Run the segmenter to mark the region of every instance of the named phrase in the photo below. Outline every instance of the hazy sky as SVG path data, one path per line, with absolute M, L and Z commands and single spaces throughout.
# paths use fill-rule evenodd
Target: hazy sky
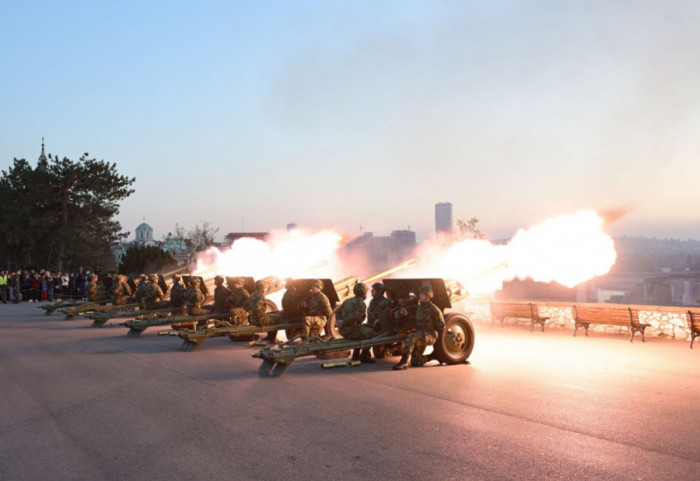
M 261 231 L 283 227 L 290 221 L 310 228 L 333 227 L 355 235 L 362 227 L 379 235 L 410 226 L 422 238 L 433 233 L 435 202 L 452 201 L 456 218 L 476 216 L 488 237 L 503 237 L 548 217 L 587 208 L 606 209 L 634 205 L 639 206 L 609 230 L 613 234 L 700 238 L 700 1 L 309 1 L 171 1 L 5 2 L 0 10 L 0 168 L 5 170 L 15 157 L 36 161 L 44 135 L 47 152 L 77 160 L 83 152 L 116 164 L 121 173 L 136 177 L 136 193 L 124 202 L 118 219 L 131 235 L 144 216 L 158 238 L 179 224 L 189 228 L 203 219 L 226 231 Z

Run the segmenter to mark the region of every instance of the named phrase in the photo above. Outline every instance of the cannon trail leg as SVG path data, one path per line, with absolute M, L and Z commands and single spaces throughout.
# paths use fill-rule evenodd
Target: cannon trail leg
M 258 371 L 259 376 L 263 377 L 267 377 L 269 376 L 271 371 L 275 365 L 276 363 L 267 359 L 263 359 L 263 361 Z
M 127 336 L 130 337 L 138 337 L 143 333 L 145 329 L 142 329 L 131 327 L 127 333 Z

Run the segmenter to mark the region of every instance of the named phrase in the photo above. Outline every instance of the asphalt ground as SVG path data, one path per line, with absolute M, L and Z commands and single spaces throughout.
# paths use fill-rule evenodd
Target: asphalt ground
M 260 361 L 251 357 L 256 350 L 224 338 L 210 339 L 194 352 L 181 351 L 179 338 L 156 336 L 157 329 L 148 329 L 140 338 L 126 338 L 126 328 L 91 328 L 89 319 L 62 320 L 60 313 L 47 316 L 34 304 L 0 305 L 0 480 L 182 480 L 199 479 L 274 480 L 278 479 L 331 480 L 493 480 L 510 479 L 557 480 L 700 480 L 700 347 L 691 351 L 686 342 L 658 339 L 630 343 L 627 337 L 593 333 L 573 339 L 571 331 L 530 332 L 523 328 L 476 325 L 477 339 L 469 364 L 391 371 L 397 358 L 382 359 L 376 365 L 322 370 L 319 359 L 299 359 L 279 378 L 260 379 L 257 373 Z

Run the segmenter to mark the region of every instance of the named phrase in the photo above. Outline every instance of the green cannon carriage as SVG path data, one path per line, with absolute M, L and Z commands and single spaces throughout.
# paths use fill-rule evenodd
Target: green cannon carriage
M 430 285 L 434 291 L 433 302 L 443 313 L 445 320 L 445 327 L 439 334 L 433 349 L 440 364 L 457 364 L 465 362 L 471 354 L 474 345 L 475 335 L 472 323 L 464 314 L 447 310 L 452 308 L 452 304 L 462 300 L 468 295 L 457 281 L 446 281 L 440 278 L 430 279 L 385 279 L 384 284 L 388 290 L 395 293 L 402 292 L 417 293 L 421 286 Z M 313 338 L 297 344 L 289 341 L 276 348 L 263 349 L 252 356 L 263 360 L 258 372 L 262 377 L 282 375 L 298 357 L 313 356 L 321 357 L 330 353 L 355 349 L 375 348 L 395 345 L 403 342 L 410 331 L 410 327 L 402 329 L 397 333 L 381 333 L 372 338 L 364 340 L 347 340 L 339 336 L 333 328 L 333 323 L 329 321 L 333 335 L 330 339 Z
M 103 312 L 91 312 L 85 316 L 93 319 L 92 327 L 103 327 L 108 320 L 116 318 L 131 318 L 139 322 L 131 326 L 129 321 L 117 324 L 111 326 L 124 326 L 135 329 L 129 331 L 129 336 L 137 336 L 148 327 L 171 324 L 170 319 L 172 314 L 177 314 L 183 311 L 184 307 L 177 307 L 165 306 L 153 309 L 145 309 L 139 305 L 131 304 L 127 306 L 116 306 L 121 309 L 115 309 Z M 200 277 L 200 289 L 205 298 L 208 296 L 209 292 L 207 285 Z M 188 276 L 182 275 L 186 282 L 189 282 L 189 278 L 199 276 Z M 123 307 L 132 308 L 125 311 Z M 134 308 L 138 306 L 138 310 Z
M 163 332 L 158 334 L 178 336 L 183 339 L 183 349 L 190 351 L 195 349 L 208 338 L 227 336 L 233 340 L 241 340 L 241 337 L 261 333 L 284 330 L 289 338 L 293 338 L 302 327 L 302 320 L 285 321 L 283 316 L 279 315 L 277 307 L 272 301 L 267 300 L 267 313 L 278 314 L 280 322 L 264 326 L 246 325 L 207 328 L 203 329 L 183 330 L 176 332 Z M 411 266 L 416 262 L 413 258 L 396 266 L 361 281 L 358 277 L 348 277 L 335 283 L 328 279 L 321 279 L 323 283 L 323 292 L 328 298 L 333 309 L 343 301 L 352 295 L 353 287 L 360 282 L 369 283 L 386 277 L 398 271 Z M 309 291 L 312 279 L 294 279 L 292 281 L 298 292 L 305 293 Z M 326 334 L 331 337 L 330 328 L 326 328 Z

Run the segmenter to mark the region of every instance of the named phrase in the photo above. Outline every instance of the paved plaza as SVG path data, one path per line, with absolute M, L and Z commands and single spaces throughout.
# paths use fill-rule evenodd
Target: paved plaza
M 63 320 L 59 312 L 47 317 L 35 304 L 0 305 L 0 480 L 266 480 L 289 479 L 312 480 L 497 480 L 502 479 L 563 480 L 700 480 L 700 349 L 689 350 L 688 343 L 657 338 L 630 343 L 627 337 L 597 334 L 573 339 L 571 331 L 530 332 L 523 328 L 476 325 L 477 337 L 470 364 L 391 371 L 394 357 L 369 366 L 323 370 L 319 359 L 298 359 L 281 378 L 259 379 L 253 348 L 221 338 L 209 340 L 193 352 L 181 351 L 179 338 L 156 336 L 158 329 L 147 330 L 140 338 L 128 338 L 124 327 L 91 328 L 89 319 Z

